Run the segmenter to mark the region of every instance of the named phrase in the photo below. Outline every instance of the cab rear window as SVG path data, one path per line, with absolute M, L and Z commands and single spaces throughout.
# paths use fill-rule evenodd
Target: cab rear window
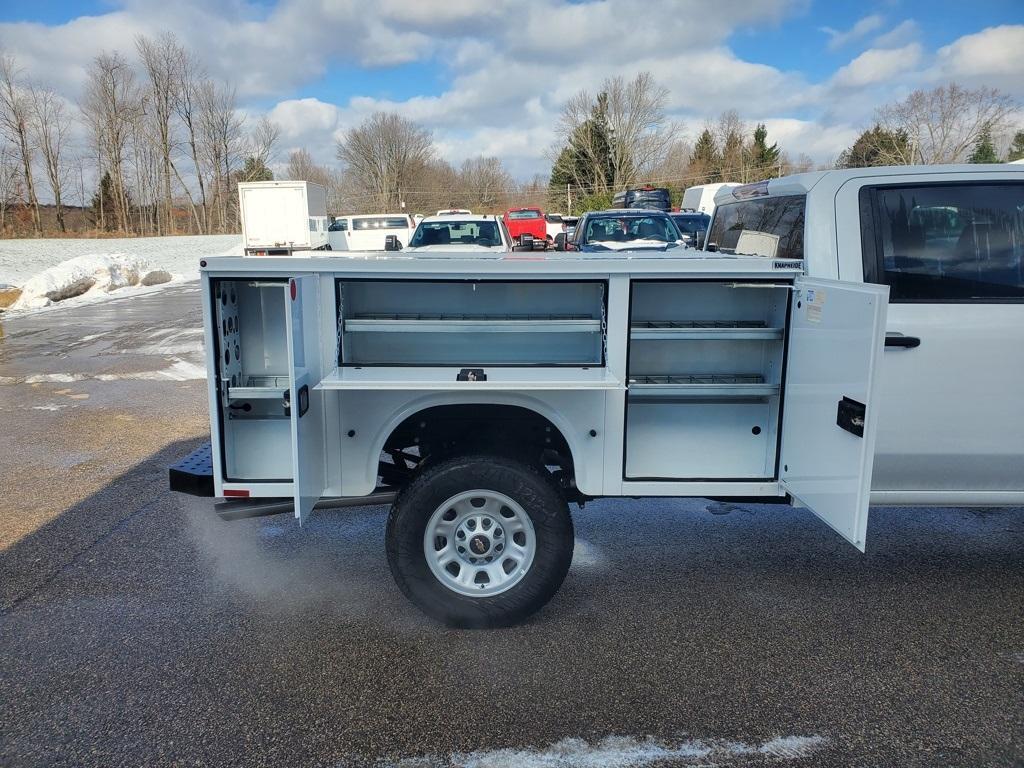
M 513 211 L 508 214 L 508 219 L 513 220 L 534 219 L 541 218 L 541 212 L 534 210 L 527 210 L 525 211 Z
M 804 255 L 804 226 L 806 199 L 804 195 L 761 198 L 720 205 L 716 208 L 707 244 L 716 246 L 719 251 L 730 254 L 742 253 L 773 258 L 802 259 Z

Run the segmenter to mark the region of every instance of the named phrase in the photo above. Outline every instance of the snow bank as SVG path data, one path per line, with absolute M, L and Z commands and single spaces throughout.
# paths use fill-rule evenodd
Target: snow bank
M 144 260 L 136 256 L 117 254 L 93 254 L 74 257 L 44 270 L 28 280 L 22 287 L 22 294 L 10 309 L 14 311 L 40 308 L 75 297 L 113 292 L 123 288 L 142 285 L 150 286 L 171 281 L 172 276 L 164 270 L 155 270 Z
M 0 285 L 15 286 L 6 292 L 0 289 L 0 307 L 7 305 L 8 312 L 34 311 L 47 307 L 61 307 L 158 290 L 170 283 L 198 278 L 200 259 L 216 256 L 242 255 L 242 245 L 239 235 L 213 235 L 102 239 L 49 238 L 0 241 Z

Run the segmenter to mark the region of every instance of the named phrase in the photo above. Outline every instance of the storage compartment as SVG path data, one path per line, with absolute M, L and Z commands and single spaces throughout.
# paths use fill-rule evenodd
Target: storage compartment
M 605 284 L 601 282 L 477 281 L 338 281 L 338 295 L 340 366 L 384 365 L 451 366 L 587 366 L 604 364 Z
M 286 305 L 286 283 L 282 281 L 222 281 L 214 282 L 213 288 L 216 305 L 216 343 L 218 387 L 223 438 L 225 480 L 287 481 L 292 478 L 290 423 L 284 398 L 289 389 Z
M 788 286 L 774 283 L 662 282 L 634 281 L 632 286 L 627 400 L 625 478 L 630 479 L 757 479 L 774 477 L 786 322 L 789 298 Z

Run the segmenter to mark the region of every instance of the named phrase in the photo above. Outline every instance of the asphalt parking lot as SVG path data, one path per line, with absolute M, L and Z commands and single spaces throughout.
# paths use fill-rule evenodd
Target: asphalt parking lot
M 424 619 L 392 585 L 383 550 L 384 507 L 317 512 L 302 529 L 287 515 L 225 523 L 212 516 L 209 501 L 168 493 L 165 466 L 200 443 L 206 429 L 205 382 L 198 378 L 198 294 L 188 285 L 125 301 L 0 321 L 0 762 L 1 766 L 80 765 L 544 766 L 755 765 L 816 766 L 1018 766 L 1024 764 L 1024 510 L 874 508 L 862 556 L 804 510 L 690 500 L 603 500 L 575 513 L 577 546 L 571 574 L 553 602 L 524 626 L 498 631 L 454 631 Z

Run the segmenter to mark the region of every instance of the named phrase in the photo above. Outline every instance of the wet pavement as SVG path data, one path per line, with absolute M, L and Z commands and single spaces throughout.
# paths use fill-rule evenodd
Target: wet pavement
M 1024 760 L 1024 510 L 873 509 L 866 556 L 855 552 L 804 510 L 690 500 L 603 500 L 574 513 L 578 546 L 566 584 L 548 607 L 523 626 L 501 631 L 452 631 L 423 619 L 392 584 L 383 552 L 384 507 L 318 512 L 303 529 L 286 516 L 223 523 L 211 515 L 209 502 L 167 492 L 166 465 L 198 444 L 207 430 L 200 350 L 198 294 L 194 286 L 178 286 L 150 296 L 3 320 L 0 349 L 0 766 L 85 765 L 545 766 L 783 765 L 1020 766 Z

